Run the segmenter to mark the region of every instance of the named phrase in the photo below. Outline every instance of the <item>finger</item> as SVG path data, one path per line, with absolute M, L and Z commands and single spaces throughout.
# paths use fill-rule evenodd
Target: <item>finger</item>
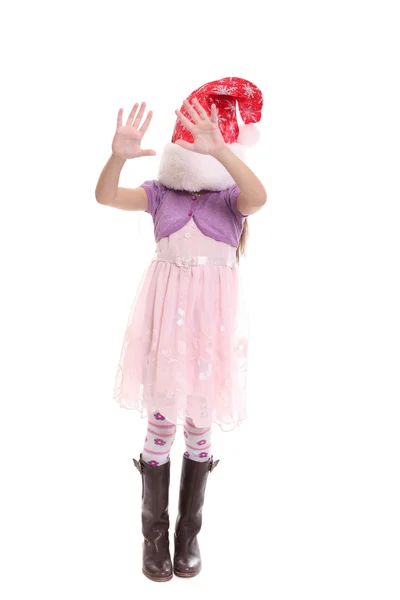
M 121 107 L 118 112 L 117 119 L 117 129 L 122 126 L 122 118 L 123 110 Z
M 139 126 L 143 116 L 145 110 L 146 104 L 145 102 L 142 102 L 138 113 L 135 119 L 132 124 L 132 128 L 133 127 L 137 129 Z
M 195 123 L 197 123 L 200 119 L 199 115 L 193 106 L 186 100 L 184 101 L 184 105 Z
M 194 145 L 194 144 L 187 142 L 183 140 L 176 140 L 176 144 L 181 147 L 188 150 L 192 150 Z
M 193 129 L 193 123 L 178 110 L 175 110 L 175 112 L 178 117 L 184 126 L 191 132 Z
M 127 120 L 127 125 L 130 125 L 134 118 L 138 107 L 140 105 L 137 103 L 135 103 L 131 111 Z
M 152 156 L 156 155 L 156 151 L 151 149 L 143 149 L 141 152 L 141 156 Z
M 215 104 L 212 104 L 211 111 L 211 121 L 216 124 L 218 124 L 218 114 L 217 109 Z
M 208 116 L 207 113 L 204 108 L 198 100 L 199 99 L 195 98 L 194 101 L 195 106 L 202 120 L 208 120 Z
M 145 133 L 147 130 L 152 118 L 153 114 L 152 110 L 151 112 L 150 110 L 143 124 L 140 128 L 139 131 Z

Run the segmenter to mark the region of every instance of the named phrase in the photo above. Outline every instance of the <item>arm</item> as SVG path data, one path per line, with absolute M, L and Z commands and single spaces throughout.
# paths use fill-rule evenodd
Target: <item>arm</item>
M 183 140 L 177 140 L 175 143 L 186 149 L 213 156 L 223 165 L 233 178 L 241 192 L 237 200 L 237 208 L 242 215 L 246 216 L 258 211 L 267 202 L 267 193 L 262 183 L 244 162 L 233 153 L 225 142 L 218 124 L 218 117 L 216 105 L 212 103 L 210 119 L 198 100 L 194 98 L 193 107 L 186 99 L 183 103 L 192 119 L 193 123 L 179 111 L 175 111 L 182 124 L 191 132 L 195 143 L 189 143 Z
M 262 183 L 249 167 L 238 157 L 234 154 L 230 148 L 226 145 L 213 155 L 226 169 L 230 174 L 241 191 L 237 201 L 237 207 L 240 213 L 244 215 L 249 215 L 258 211 L 267 201 L 267 193 Z
M 116 155 L 112 154 L 103 169 L 96 185 L 95 196 L 98 203 L 120 209 L 125 210 L 141 210 L 146 211 L 148 207 L 148 200 L 146 192 L 143 187 L 131 188 L 118 187 L 119 180 L 121 171 L 126 160 Z
M 145 189 L 141 187 L 133 188 L 118 187 L 121 170 L 127 159 L 138 158 L 144 156 L 153 156 L 157 153 L 153 149 L 141 149 L 141 142 L 152 118 L 152 111 L 150 111 L 142 125 L 140 125 L 147 104 L 143 101 L 138 112 L 138 102 L 133 106 L 125 126 L 122 121 L 123 110 L 119 108 L 117 119 L 117 127 L 112 144 L 112 154 L 102 171 L 96 186 L 95 196 L 98 203 L 125 210 L 148 210 L 148 197 Z

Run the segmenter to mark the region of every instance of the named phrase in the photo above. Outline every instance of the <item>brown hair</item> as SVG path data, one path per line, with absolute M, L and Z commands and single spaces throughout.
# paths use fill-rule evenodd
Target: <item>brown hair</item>
M 236 254 L 237 263 L 239 263 L 240 259 L 240 255 L 244 255 L 248 238 L 248 222 L 247 217 L 244 222 L 244 224 L 242 232 L 237 249 Z

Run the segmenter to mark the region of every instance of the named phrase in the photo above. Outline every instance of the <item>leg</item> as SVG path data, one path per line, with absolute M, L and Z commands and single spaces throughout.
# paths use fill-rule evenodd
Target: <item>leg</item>
M 156 411 L 148 418 L 148 426 L 144 446 L 142 453 L 142 457 L 145 462 L 152 466 L 160 466 L 168 462 L 170 457 L 170 451 L 175 438 L 176 430 L 176 425 L 168 421 L 160 412 Z
M 211 423 L 208 427 L 198 428 L 195 427 L 192 419 L 185 419 L 184 432 L 186 451 L 184 456 L 198 462 L 207 462 L 211 453 Z
M 143 451 L 139 461 L 133 459 L 136 467 L 142 475 L 142 532 L 144 537 L 143 548 L 142 571 L 152 581 L 167 581 L 173 578 L 172 565 L 169 547 L 169 514 L 168 509 L 170 474 L 170 467 L 169 452 L 175 436 L 176 426 L 165 419 L 158 411 L 148 418 L 148 429 Z

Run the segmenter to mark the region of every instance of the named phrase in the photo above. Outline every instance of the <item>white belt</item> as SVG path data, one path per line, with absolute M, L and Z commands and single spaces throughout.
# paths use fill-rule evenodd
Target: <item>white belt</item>
M 178 256 L 171 254 L 171 255 L 160 253 L 156 253 L 152 261 L 163 261 L 172 263 L 179 267 L 184 269 L 188 269 L 193 266 L 208 265 L 227 266 L 231 268 L 235 268 L 236 264 L 236 258 L 229 259 L 219 258 L 214 258 L 206 256 Z

